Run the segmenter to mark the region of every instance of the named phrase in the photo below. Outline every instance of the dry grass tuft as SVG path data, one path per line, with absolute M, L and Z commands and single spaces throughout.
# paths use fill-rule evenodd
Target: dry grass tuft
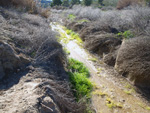
M 41 9 L 40 14 L 42 17 L 48 18 L 50 14 L 50 9 Z

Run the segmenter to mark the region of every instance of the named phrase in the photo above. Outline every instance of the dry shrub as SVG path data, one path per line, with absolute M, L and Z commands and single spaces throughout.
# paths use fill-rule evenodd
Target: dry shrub
M 100 56 L 103 56 L 103 54 L 108 54 L 106 53 L 113 52 L 115 49 L 115 47 L 121 44 L 121 40 L 114 37 L 116 36 L 110 33 L 106 33 L 108 34 L 102 34 L 94 36 L 95 35 L 91 35 L 86 39 L 85 46 L 89 51 L 96 53 Z
M 14 7 L 22 10 L 23 11 L 27 11 L 28 13 L 35 14 L 39 14 L 44 17 L 47 18 L 48 18 L 50 14 L 50 10 L 48 9 L 43 9 L 39 7 L 37 7 L 37 3 L 36 0 L 1 0 L 0 2 L 0 6 L 7 7 L 13 6 Z
M 149 37 L 145 37 L 141 36 L 142 37 L 132 38 L 134 39 L 125 40 L 122 44 L 120 49 L 119 49 L 116 61 L 115 68 L 118 72 L 124 76 L 129 78 L 135 85 L 142 86 L 150 87 L 150 56 L 150 39 Z
M 10 6 L 8 5 L 12 4 L 12 0 L 0 0 L 0 6 Z
M 42 9 L 38 12 L 40 12 L 40 15 L 46 18 L 48 18 L 50 14 L 50 9 Z
M 89 20 L 94 21 L 100 18 L 101 16 L 101 10 L 97 8 L 93 8 L 89 6 L 89 7 L 78 5 L 74 5 L 72 9 L 70 10 L 66 10 L 65 13 L 69 14 L 73 14 L 77 16 L 78 16 L 79 19 L 87 18 Z
M 132 18 L 133 26 L 134 29 L 137 34 L 139 35 L 143 34 L 141 35 L 146 35 L 150 36 L 150 19 L 149 21 L 150 17 L 150 8 L 148 7 L 135 7 L 131 9 L 134 11 L 131 17 Z
M 117 5 L 117 9 L 122 9 L 128 6 L 133 5 L 141 5 L 145 3 L 145 0 L 119 0 Z
M 36 10 L 38 10 L 36 6 L 36 2 L 33 0 L 1 0 L 0 2 L 0 6 L 6 6 L 4 7 L 13 6 L 17 8 L 21 8 L 25 9 L 31 13 L 37 13 L 38 11 Z

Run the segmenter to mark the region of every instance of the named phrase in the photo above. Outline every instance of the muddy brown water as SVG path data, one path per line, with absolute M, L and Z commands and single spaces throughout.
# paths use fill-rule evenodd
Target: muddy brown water
M 115 71 L 111 68 L 107 67 L 99 58 L 94 55 L 91 54 L 85 49 L 81 46 L 78 45 L 75 40 L 71 40 L 73 41 L 69 41 L 69 43 L 63 43 L 63 41 L 59 42 L 63 45 L 63 47 L 67 48 L 70 52 L 69 58 L 70 57 L 80 61 L 86 65 L 90 71 L 91 75 L 91 77 L 90 78 L 94 85 L 94 88 L 92 92 L 91 104 L 96 113 L 150 113 L 150 103 L 140 96 L 140 94 L 136 92 L 135 87 L 130 84 L 127 80 L 121 77 L 117 77 L 117 75 Z M 69 34 L 68 36 L 67 34 L 61 25 L 55 23 L 51 23 L 50 25 L 53 31 L 58 31 L 61 35 L 61 33 L 65 34 L 67 38 L 70 38 Z M 94 58 L 98 59 L 97 61 L 93 61 L 89 59 L 93 59 Z

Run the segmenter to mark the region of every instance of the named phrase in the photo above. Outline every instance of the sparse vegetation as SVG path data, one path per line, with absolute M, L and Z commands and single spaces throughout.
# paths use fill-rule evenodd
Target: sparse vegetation
M 81 19 L 81 20 L 76 21 L 79 23 L 89 22 L 89 21 L 85 19 Z
M 148 107 L 145 107 L 146 110 L 150 110 L 150 107 L 146 106 Z
M 88 58 L 88 60 L 95 62 L 99 61 L 97 59 L 93 57 L 94 58 Z
M 132 89 L 132 87 L 128 82 L 125 86 L 125 88 L 130 89 Z
M 96 91 L 92 93 L 95 95 L 102 96 L 102 97 L 107 96 L 108 96 L 108 94 L 104 92 L 97 90 Z
M 145 103 L 137 103 L 138 105 L 144 109 L 149 110 L 150 110 L 150 107 L 145 105 L 143 104 Z
M 67 48 L 63 48 L 64 52 L 68 55 L 70 54 L 70 52 Z
M 127 94 L 130 95 L 134 92 L 136 91 L 132 88 L 131 89 L 125 90 L 123 91 Z
M 73 31 L 66 28 L 64 28 L 64 29 L 69 36 L 70 36 L 69 39 L 70 40 L 75 40 L 77 44 L 81 45 L 83 43 L 80 37 L 79 38 L 79 34 L 74 32 Z
M 58 36 L 58 40 L 59 42 L 64 41 L 62 42 L 66 44 L 69 43 L 70 39 L 67 37 L 65 33 L 60 33 L 60 36 Z
M 106 104 L 108 107 L 109 108 L 114 109 L 112 108 L 118 107 L 119 108 L 123 108 L 123 105 L 120 103 L 115 103 L 111 98 L 107 98 L 106 100 Z

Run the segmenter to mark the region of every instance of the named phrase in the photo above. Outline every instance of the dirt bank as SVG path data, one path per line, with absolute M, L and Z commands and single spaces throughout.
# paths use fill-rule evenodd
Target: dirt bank
M 64 69 L 65 60 L 65 56 L 62 50 L 62 46 L 56 41 L 55 37 L 55 33 L 49 29 L 49 25 L 48 20 L 39 16 L 26 13 L 19 12 L 14 9 L 6 9 L 0 7 L 0 27 L 1 25 L 0 32 L 0 113 L 25 113 L 23 112 L 32 113 L 66 113 L 70 112 L 79 113 L 83 113 L 83 109 L 81 108 L 81 104 L 76 102 L 70 88 L 68 80 L 68 76 Z

